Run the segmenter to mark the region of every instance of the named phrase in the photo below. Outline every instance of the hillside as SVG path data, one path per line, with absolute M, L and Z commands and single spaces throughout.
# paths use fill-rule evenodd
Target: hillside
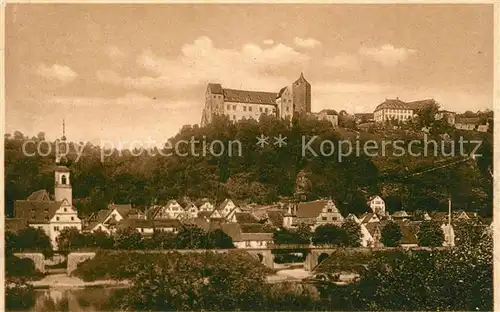
M 338 142 L 347 138 L 355 141 L 358 134 L 344 129 L 335 130 L 327 123 L 304 117 L 295 118 L 291 127 L 287 122 L 264 116 L 260 121 L 246 120 L 233 124 L 229 120 L 221 118 L 204 128 L 196 126 L 186 126 L 171 140 L 172 146 L 182 140 L 190 141 L 192 137 L 206 141 L 206 147 L 215 140 L 223 142 L 226 152 L 219 156 L 202 153 L 203 144 L 196 144 L 191 152 L 188 144 L 182 145 L 181 153 L 189 152 L 186 156 L 177 155 L 163 156 L 159 154 L 149 155 L 144 151 L 141 156 L 134 156 L 128 151 L 123 151 L 121 157 L 117 152 L 101 161 L 101 148 L 87 145 L 79 160 L 74 152 L 68 156 L 71 163 L 73 195 L 80 214 L 85 215 L 102 208 L 110 201 L 117 203 L 131 203 L 139 207 L 145 207 L 154 202 L 161 203 L 173 198 L 179 199 L 185 196 L 195 199 L 205 197 L 220 202 L 227 196 L 239 201 L 263 204 L 275 202 L 280 198 L 293 196 L 297 173 L 303 171 L 307 178 L 307 188 L 303 191 L 309 200 L 330 196 L 336 200 L 342 212 L 360 213 L 366 211 L 365 197 L 377 193 L 386 198 L 389 211 L 404 209 L 411 211 L 418 209 L 433 210 L 446 210 L 448 193 L 452 196 L 454 206 L 461 209 L 477 211 L 484 215 L 492 215 L 492 180 L 488 170 L 492 163 L 491 134 L 451 132 L 452 140 L 457 141 L 460 135 L 471 137 L 480 137 L 486 141 L 481 148 L 483 157 L 420 175 L 411 175 L 464 157 L 433 157 L 393 156 L 389 147 L 385 156 L 352 155 L 339 157 Z M 31 192 L 44 188 L 53 191 L 53 177 L 54 155 L 29 157 L 22 155 L 22 144 L 28 138 L 17 132 L 13 137 L 5 137 L 5 155 L 6 214 L 11 215 L 14 200 L 26 198 Z M 389 139 L 401 139 L 407 142 L 416 138 L 403 132 L 369 133 L 358 133 L 361 146 L 367 140 L 383 141 Z M 319 136 L 310 146 L 318 155 L 314 155 L 308 151 L 302 156 L 303 140 L 307 141 L 314 136 Z M 230 142 L 241 141 L 241 156 L 233 143 L 232 157 L 227 152 Z M 256 145 L 257 139 L 261 134 L 268 136 L 268 144 L 263 147 Z M 325 155 L 321 155 L 321 143 L 324 139 L 332 143 L 336 151 L 330 154 L 330 144 L 324 144 Z M 279 134 L 286 138 L 286 146 L 272 145 Z

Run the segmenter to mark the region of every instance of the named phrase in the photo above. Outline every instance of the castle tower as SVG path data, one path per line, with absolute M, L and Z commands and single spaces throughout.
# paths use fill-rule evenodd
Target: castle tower
M 302 71 L 299 79 L 294 82 L 292 86 L 294 112 L 302 112 L 311 113 L 311 85 L 304 77 Z
M 55 141 L 57 145 L 56 154 L 56 162 L 57 166 L 55 172 L 55 188 L 54 186 L 55 200 L 57 201 L 61 201 L 65 199 L 68 201 L 69 205 L 72 205 L 72 188 L 70 180 L 70 172 L 67 166 L 68 161 L 66 157 L 67 151 L 67 144 L 65 134 L 65 125 L 63 120 L 63 134 L 60 140 Z

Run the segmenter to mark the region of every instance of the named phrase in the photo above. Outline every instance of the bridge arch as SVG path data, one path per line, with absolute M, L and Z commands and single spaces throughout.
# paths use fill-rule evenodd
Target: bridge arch
M 327 253 L 321 253 L 318 257 L 317 265 L 318 265 L 328 258 L 330 255 Z

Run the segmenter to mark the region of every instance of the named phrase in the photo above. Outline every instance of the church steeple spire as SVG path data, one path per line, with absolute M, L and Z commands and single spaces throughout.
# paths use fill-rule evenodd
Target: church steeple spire
M 65 121 L 63 118 L 62 123 L 62 135 L 61 140 L 65 141 L 66 140 L 65 131 Z
M 65 121 L 63 118 L 62 125 L 62 135 L 61 139 L 56 141 L 57 146 L 56 147 L 56 164 L 61 165 L 65 166 L 67 162 L 66 153 L 67 155 L 67 149 L 68 147 L 66 142 L 65 129 Z

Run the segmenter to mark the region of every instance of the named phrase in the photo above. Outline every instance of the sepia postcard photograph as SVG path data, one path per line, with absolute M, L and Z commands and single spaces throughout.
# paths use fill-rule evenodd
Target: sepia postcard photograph
M 4 70 L 2 117 L 3 145 L 0 157 L 3 250 L 2 311 L 494 311 L 494 303 L 494 224 L 494 141 L 496 73 L 495 38 L 500 24 L 493 3 L 453 4 L 257 3 L 11 3 L 3 4 Z

